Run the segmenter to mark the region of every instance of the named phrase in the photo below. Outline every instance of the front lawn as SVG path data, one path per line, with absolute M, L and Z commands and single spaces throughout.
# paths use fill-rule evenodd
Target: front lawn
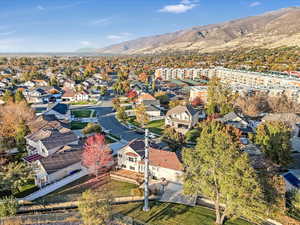
M 41 198 L 36 200 L 37 202 L 48 203 L 62 202 L 69 201 L 74 201 L 81 197 L 82 192 L 91 188 L 95 183 L 88 184 L 84 185 L 80 185 L 94 178 L 89 176 L 85 176 L 49 194 Z M 131 190 L 138 187 L 137 186 L 137 185 L 125 182 L 113 180 L 112 180 L 107 184 L 104 185 L 110 185 L 110 188 L 114 197 L 131 196 Z M 101 186 L 97 188 L 101 191 Z
M 71 130 L 80 130 L 86 127 L 88 123 L 75 121 L 72 121 L 71 124 Z
M 19 188 L 19 192 L 14 194 L 14 197 L 18 198 L 22 198 L 40 189 L 35 185 L 34 180 L 30 180 L 27 184 L 24 185 Z
M 148 123 L 147 128 L 149 128 L 149 131 L 156 134 L 160 135 L 164 132 L 163 131 L 165 123 L 165 120 L 155 120 L 157 121 L 152 121 Z
M 82 101 L 72 102 L 69 104 L 74 105 L 93 105 L 99 103 L 97 101 L 93 100 L 89 101 Z
M 90 118 L 92 113 L 94 112 L 91 110 L 74 110 L 70 112 L 72 113 L 71 114 L 76 118 Z
M 162 203 L 152 201 L 154 202 L 150 202 L 150 211 L 146 212 L 142 211 L 143 203 L 132 203 L 114 206 L 114 212 L 125 215 L 146 223 L 150 225 L 180 225 L 184 224 L 193 225 L 210 225 L 214 224 L 215 218 L 215 214 L 213 210 L 208 209 L 204 207 L 198 206 L 193 207 L 179 204 L 169 203 Z M 252 225 L 249 222 L 239 219 L 235 220 L 226 222 L 225 225 Z

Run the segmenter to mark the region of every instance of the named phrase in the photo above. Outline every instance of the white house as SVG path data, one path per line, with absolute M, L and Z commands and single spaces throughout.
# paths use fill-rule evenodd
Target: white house
M 200 112 L 192 107 L 193 106 L 188 105 L 184 106 L 180 105 L 169 110 L 166 115 L 165 120 L 165 125 L 173 127 L 177 131 L 184 134 L 185 133 L 196 125 L 199 120 L 199 116 Z
M 165 179 L 172 182 L 178 183 L 182 183 L 183 167 L 176 154 L 176 153 L 168 151 L 156 149 L 157 148 L 150 147 L 149 152 L 149 166 L 150 176 L 154 179 Z M 133 171 L 137 173 L 144 173 L 144 168 L 145 146 L 144 141 L 136 139 L 132 141 L 118 152 L 118 167 L 125 170 Z
M 35 183 L 40 187 L 55 182 L 75 173 L 81 170 L 81 165 L 82 145 L 68 145 L 62 147 L 53 154 L 49 156 L 41 158 L 37 160 L 33 163 L 35 172 Z

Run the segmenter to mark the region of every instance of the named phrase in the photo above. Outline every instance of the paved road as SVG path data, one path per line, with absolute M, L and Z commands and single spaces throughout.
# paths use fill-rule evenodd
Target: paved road
M 144 136 L 137 133 L 131 130 L 124 126 L 116 119 L 113 111 L 112 104 L 110 99 L 108 99 L 104 101 L 103 100 L 101 105 L 99 106 L 83 107 L 93 109 L 97 112 L 99 123 L 100 123 L 104 130 L 109 130 L 111 134 L 112 134 L 121 138 L 127 141 L 130 141 L 136 138 L 144 138 Z

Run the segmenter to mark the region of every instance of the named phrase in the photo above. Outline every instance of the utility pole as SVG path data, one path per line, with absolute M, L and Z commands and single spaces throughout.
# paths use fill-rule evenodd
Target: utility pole
M 149 205 L 149 146 L 148 133 L 148 129 L 145 129 L 145 159 L 144 178 L 144 204 L 143 211 L 148 211 L 150 210 Z

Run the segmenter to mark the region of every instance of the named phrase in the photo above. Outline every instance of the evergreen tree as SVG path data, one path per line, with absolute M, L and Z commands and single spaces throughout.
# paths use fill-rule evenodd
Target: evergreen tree
M 17 90 L 14 97 L 15 102 L 18 103 L 25 100 L 25 98 L 21 90 Z
M 2 98 L 5 103 L 6 101 L 6 103 L 10 101 L 13 101 L 13 94 L 10 90 L 6 90 L 4 93 L 3 98 Z
M 197 146 L 193 149 L 183 149 L 183 159 L 186 170 L 184 178 L 184 190 L 186 194 L 195 195 L 203 195 L 214 201 L 216 212 L 216 224 L 224 224 L 226 219 L 234 219 L 242 216 L 254 221 L 259 221 L 263 219 L 262 213 L 266 208 L 264 198 L 263 189 L 256 173 L 250 164 L 248 154 L 240 151 L 238 147 L 239 145 L 229 133 L 224 125 L 215 121 L 210 121 L 207 126 L 202 128 L 200 136 L 197 141 Z
M 281 122 L 273 122 L 265 122 L 261 124 L 257 127 L 256 135 L 254 137 L 254 141 L 261 149 L 266 155 L 270 159 L 277 165 L 286 166 L 292 161 L 291 154 L 291 145 L 290 141 L 291 137 L 291 130 L 289 126 L 285 123 Z

